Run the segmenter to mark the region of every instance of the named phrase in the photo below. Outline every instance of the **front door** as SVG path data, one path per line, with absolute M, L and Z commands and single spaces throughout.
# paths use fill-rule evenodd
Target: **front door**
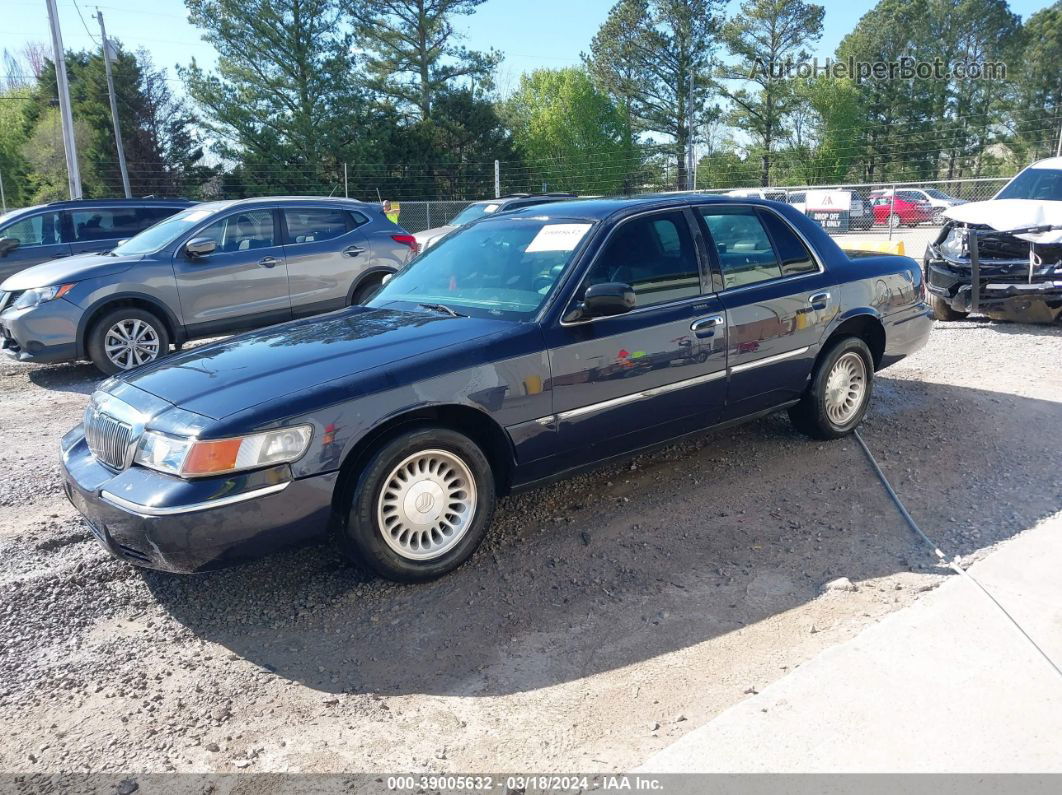
M 60 225 L 60 213 L 52 211 L 44 211 L 15 221 L 0 229 L 0 238 L 13 238 L 19 241 L 19 245 L 0 258 L 0 284 L 10 275 L 34 265 L 54 259 L 70 255 L 70 246 L 61 242 Z
M 727 317 L 729 383 L 726 418 L 743 416 L 797 399 L 803 392 L 822 336 L 838 307 L 834 280 L 822 267 L 802 239 L 777 212 L 764 207 L 704 205 L 695 209 L 704 221 L 715 266 L 721 273 L 724 289 L 720 295 Z
M 181 246 L 174 255 L 173 264 L 184 322 L 192 336 L 205 336 L 267 325 L 291 318 L 287 271 L 283 246 L 279 244 L 277 211 L 270 209 L 242 209 L 190 234 L 187 239 L 210 238 L 216 242 L 215 251 L 207 256 L 189 257 Z
M 704 295 L 700 258 L 694 241 L 697 231 L 688 212 L 680 209 L 642 215 L 625 221 L 613 230 L 591 265 L 576 295 L 580 297 L 591 283 L 620 282 L 632 285 L 638 302 L 635 309 L 625 314 L 569 324 L 560 323 L 546 334 L 552 373 L 555 427 L 561 453 L 572 466 L 632 450 L 712 422 L 721 411 L 725 393 L 725 322 L 722 304 L 714 295 Z
M 292 310 L 296 317 L 338 309 L 347 305 L 355 279 L 371 262 L 372 252 L 366 236 L 357 228 L 369 222 L 363 214 L 330 208 L 289 207 L 283 209 L 287 233 L 284 245 Z

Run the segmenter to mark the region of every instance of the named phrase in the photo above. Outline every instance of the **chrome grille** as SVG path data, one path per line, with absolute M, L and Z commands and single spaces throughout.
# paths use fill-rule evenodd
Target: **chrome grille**
M 132 427 L 108 415 L 90 407 L 86 413 L 84 424 L 87 444 L 93 455 L 101 462 L 115 469 L 123 469 L 129 464 L 128 460 Z

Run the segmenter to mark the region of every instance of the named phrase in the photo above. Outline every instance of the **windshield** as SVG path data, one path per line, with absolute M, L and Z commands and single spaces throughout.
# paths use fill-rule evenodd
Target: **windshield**
M 456 215 L 449 224 L 458 226 L 466 224 L 490 214 L 497 212 L 500 208 L 499 203 L 491 203 L 484 202 L 471 205 Z
M 163 248 L 194 227 L 211 216 L 213 211 L 200 208 L 192 208 L 176 214 L 146 229 L 113 249 L 112 254 L 116 256 L 139 255 L 152 253 Z
M 529 218 L 503 218 L 472 225 L 450 235 L 426 251 L 393 277 L 371 301 L 369 305 L 379 307 L 395 302 L 419 304 L 440 304 L 462 314 L 523 320 L 533 317 L 571 260 L 573 252 L 592 226 L 591 222 L 566 222 Z
M 1019 174 L 996 195 L 994 199 L 1021 199 L 1062 201 L 1062 169 L 1028 168 Z
M 952 198 L 952 197 L 948 195 L 937 189 L 928 188 L 925 189 L 925 193 L 932 197 L 937 199 L 948 200 Z

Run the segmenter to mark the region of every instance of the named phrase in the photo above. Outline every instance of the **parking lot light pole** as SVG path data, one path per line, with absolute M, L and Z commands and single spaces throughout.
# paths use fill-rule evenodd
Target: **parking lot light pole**
M 131 198 L 131 191 L 123 144 L 116 100 L 116 96 L 111 66 L 112 52 L 110 44 L 107 38 L 102 12 L 97 9 L 97 17 L 100 29 L 106 78 L 108 86 L 110 108 L 111 112 L 119 165 L 125 198 Z
M 64 150 L 67 168 L 69 194 L 71 199 L 82 199 L 82 189 L 78 163 L 65 60 L 65 53 L 62 40 L 55 0 L 46 0 L 51 32 L 54 62 L 55 66 L 64 144 Z

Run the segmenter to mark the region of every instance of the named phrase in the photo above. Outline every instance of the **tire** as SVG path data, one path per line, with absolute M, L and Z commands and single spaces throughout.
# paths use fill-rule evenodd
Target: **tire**
M 886 220 L 886 224 L 889 229 L 896 230 L 902 225 L 902 221 L 899 215 L 895 213 L 891 213 Z
M 348 510 L 336 533 L 339 546 L 348 557 L 363 564 L 384 578 L 406 583 L 431 581 L 456 569 L 470 557 L 486 535 L 497 502 L 492 467 L 481 449 L 465 435 L 442 427 L 421 427 L 404 432 L 381 443 L 352 481 L 346 499 Z M 452 539 L 445 531 L 444 516 L 454 532 Z M 438 510 L 443 498 L 451 512 Z M 418 524 L 410 518 L 426 520 Z
M 357 287 L 354 292 L 351 299 L 351 305 L 363 305 L 382 287 L 382 275 L 371 277 Z
M 827 440 L 840 438 L 849 434 L 860 424 L 869 406 L 873 388 L 873 358 L 865 342 L 859 337 L 844 337 L 832 343 L 824 351 L 817 362 L 807 389 L 798 404 L 789 409 L 790 420 L 799 431 L 813 438 Z M 839 381 L 831 387 L 831 375 L 835 374 L 838 379 L 848 378 L 845 389 Z M 846 390 L 854 405 L 848 406 L 843 399 Z M 861 383 L 857 396 L 853 396 L 856 381 Z
M 927 292 L 927 302 L 932 310 L 936 319 L 942 321 L 956 321 L 966 319 L 969 313 L 955 310 L 950 307 L 947 302 L 932 293 Z
M 120 307 L 108 312 L 95 323 L 89 333 L 86 347 L 90 359 L 100 371 L 107 375 L 111 375 L 133 369 L 163 357 L 169 352 L 170 338 L 165 324 L 155 313 L 135 307 Z M 120 342 L 123 330 L 126 338 L 140 340 L 142 344 L 117 351 L 112 348 L 109 354 L 108 348 Z

